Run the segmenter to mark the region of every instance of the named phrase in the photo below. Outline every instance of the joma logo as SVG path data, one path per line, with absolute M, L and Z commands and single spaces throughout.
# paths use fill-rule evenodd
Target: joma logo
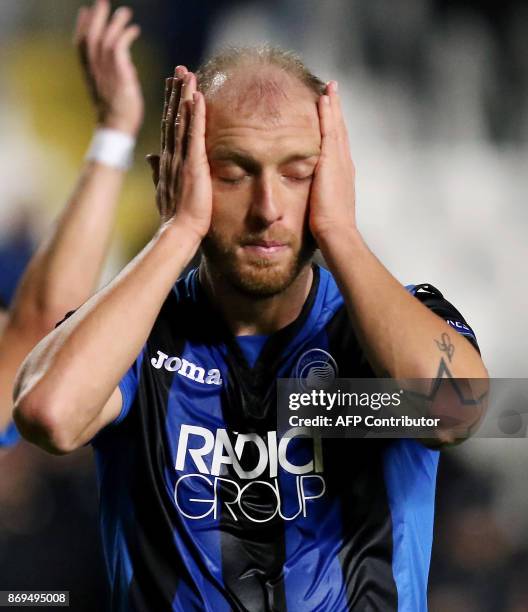
M 222 381 L 219 369 L 211 369 L 206 372 L 205 369 L 191 362 L 186 359 L 175 356 L 170 356 L 158 350 L 157 357 L 152 357 L 151 362 L 152 366 L 157 369 L 163 368 L 168 371 L 173 372 L 199 383 L 210 385 L 222 385 Z

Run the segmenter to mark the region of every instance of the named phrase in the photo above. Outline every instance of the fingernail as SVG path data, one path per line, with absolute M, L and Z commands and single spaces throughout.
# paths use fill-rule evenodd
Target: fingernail
M 336 93 L 338 92 L 338 83 L 337 81 L 333 81 L 333 86 L 335 94 Z
M 323 103 L 327 105 L 329 105 L 330 99 L 329 101 L 329 97 L 328 95 L 324 95 L 322 96 L 323 100 Z

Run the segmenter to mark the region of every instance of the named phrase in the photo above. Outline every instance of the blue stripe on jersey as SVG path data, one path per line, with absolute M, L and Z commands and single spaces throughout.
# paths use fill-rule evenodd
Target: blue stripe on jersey
M 397 586 L 398 596 L 398 609 L 407 612 L 422 612 L 427 610 L 427 582 L 431 555 L 434 519 L 434 507 L 437 469 L 439 460 L 439 451 L 428 449 L 418 441 L 402 439 L 395 442 L 384 453 L 384 472 L 392 519 L 393 531 L 393 575 Z M 416 285 L 408 285 L 404 287 L 414 296 Z M 455 327 L 460 334 L 474 337 L 474 333 L 469 334 Z
M 439 451 L 431 450 L 422 445 L 419 441 L 403 439 L 396 441 L 387 448 L 384 455 L 384 474 L 392 520 L 393 538 L 393 574 L 398 593 L 398 610 L 404 612 L 425 612 L 427 608 L 427 583 L 431 553 L 433 534 L 435 491 Z
M 288 610 L 326 610 L 339 611 L 347 609 L 346 592 L 339 555 L 343 543 L 341 535 L 342 515 L 338 496 L 324 497 L 326 486 L 324 479 L 324 472 L 320 475 L 312 473 L 302 476 L 295 476 L 281 471 L 279 477 L 281 496 L 281 511 L 285 519 L 285 540 L 286 558 L 284 564 L 285 590 Z M 293 439 L 288 446 L 296 464 L 302 465 L 312 459 L 314 443 L 310 440 Z
M 340 501 L 337 496 L 325 496 L 324 470 L 320 475 L 316 473 L 318 467 L 315 458 L 317 444 L 313 439 L 291 439 L 287 449 L 287 459 L 295 458 L 295 464 L 302 465 L 315 460 L 314 470 L 306 475 L 294 475 L 281 470 L 279 474 L 282 512 L 285 518 L 285 540 L 286 556 L 284 567 L 286 602 L 289 610 L 327 610 L 338 611 L 347 609 L 347 599 L 342 569 L 338 554 L 343 544 L 341 532 L 342 517 Z M 324 329 L 343 301 L 332 278 L 326 270 L 320 269 L 320 285 L 313 308 L 295 342 L 296 347 L 308 337 L 310 342 L 304 348 L 306 352 L 313 348 L 328 350 L 328 341 Z M 290 377 L 295 375 L 289 362 L 279 373 L 279 377 Z M 316 326 L 321 330 L 318 334 L 313 333 Z M 320 576 L 320 580 L 314 580 L 314 575 Z
M 209 599 L 212 591 L 207 594 L 207 599 L 203 600 L 197 596 L 195 591 L 189 587 L 189 586 L 185 581 L 181 580 L 178 585 L 177 591 L 172 604 L 172 612 L 214 612 L 224 610 L 227 612 L 231 609 L 226 605 L 219 607 L 216 601 L 212 607 L 208 604 L 215 600 Z M 187 558 L 182 555 L 183 560 Z
M 119 438 L 106 439 L 105 434 L 126 417 L 135 398 L 139 382 L 139 375 L 145 352 L 145 346 L 139 356 L 120 382 L 119 387 L 122 394 L 122 407 L 119 415 L 114 421 L 98 433 L 91 442 L 94 446 L 100 446 L 100 452 L 95 452 L 96 472 L 101 498 L 105 500 L 100 506 L 100 522 L 105 562 L 112 589 L 112 609 L 116 612 L 127 612 L 128 604 L 125 594 L 129 592 L 133 571 L 127 539 L 127 534 L 133 521 L 133 507 L 126 488 L 118 485 L 123 477 L 120 471 L 122 465 L 132 465 L 132 450 Z M 112 461 L 112 456 L 119 457 L 119 461 Z M 107 445 L 112 448 L 103 450 Z
M 180 376 L 174 376 L 167 403 L 165 432 L 179 432 L 178 436 L 166 435 L 171 460 L 166 463 L 165 479 L 179 511 L 178 516 L 179 523 L 173 530 L 175 545 L 195 584 L 194 590 L 183 580 L 179 581 L 173 602 L 173 611 L 199 610 L 215 612 L 229 612 L 230 606 L 221 593 L 225 590 L 222 573 L 221 532 L 219 524 L 220 512 L 220 501 L 216 499 L 216 478 L 207 476 L 186 457 L 184 465 L 177 469 L 177 451 L 182 435 L 186 435 L 189 448 L 199 448 L 208 442 L 214 432 L 225 427 L 220 399 L 215 385 L 202 387 L 197 391 L 195 382 Z M 205 363 L 211 360 L 211 353 L 215 354 L 217 364 L 223 361 L 216 347 L 197 346 L 188 341 L 181 355 L 182 359 L 187 358 L 192 362 Z M 206 471 L 211 475 L 212 453 L 208 453 L 204 461 Z M 209 576 L 204 573 L 198 562 L 205 563 Z M 198 514 L 196 508 L 197 502 L 192 500 L 203 500 Z M 197 600 L 196 589 L 202 594 L 204 600 Z M 197 560 L 196 547 L 200 550 L 201 558 Z M 223 370 L 220 375 L 225 379 L 227 371 Z
M 112 595 L 112 610 L 116 612 L 127 612 L 128 606 L 126 595 L 129 591 L 129 586 L 133 575 L 133 571 L 127 539 L 127 535 L 133 522 L 133 507 L 127 492 L 127 488 L 119 485 L 123 477 L 121 470 L 123 465 L 133 465 L 132 456 L 133 451 L 121 439 L 112 437 L 108 440 L 101 436 L 97 436 L 95 443 L 104 446 L 108 445 L 112 449 L 95 453 L 96 471 L 99 488 L 100 496 L 105 501 L 100 506 L 100 512 L 99 519 L 103 543 L 103 549 L 106 567 L 110 582 Z M 115 456 L 119 457 L 117 461 L 111 459 Z
M 3 432 L 0 432 L 0 447 L 7 447 L 15 445 L 20 439 L 20 435 L 14 423 L 15 422 L 11 422 Z
M 250 367 L 254 368 L 256 362 L 269 336 L 265 335 L 251 335 L 249 336 L 237 336 L 236 340 L 242 351 Z

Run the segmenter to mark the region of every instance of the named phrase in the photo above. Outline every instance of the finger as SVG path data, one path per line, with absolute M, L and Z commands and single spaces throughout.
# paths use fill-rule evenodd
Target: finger
M 182 83 L 178 112 L 174 126 L 175 131 L 174 134 L 176 142 L 180 142 L 184 145 L 185 134 L 190 118 L 190 112 L 192 107 L 193 95 L 196 90 L 196 79 L 194 74 L 188 71 L 183 78 Z
M 338 85 L 337 81 L 330 81 L 326 84 L 325 93 L 325 94 L 329 96 L 331 104 L 332 110 L 334 110 L 337 94 L 338 96 Z
M 146 160 L 151 168 L 153 182 L 155 187 L 157 187 L 159 181 L 160 171 L 160 156 L 158 155 L 150 154 L 146 156 Z
M 179 65 L 175 67 L 174 77 L 166 78 L 164 106 L 162 115 L 161 132 L 161 149 L 162 153 L 169 142 L 171 151 L 174 146 L 172 125 L 178 108 L 182 82 L 183 78 L 187 72 L 187 67 Z M 174 90 L 174 98 L 172 95 Z
M 161 126 L 161 137 L 160 150 L 162 153 L 165 147 L 166 139 L 167 124 L 166 119 L 168 108 L 169 103 L 172 92 L 173 85 L 174 79 L 171 77 L 165 79 L 164 104 L 162 113 Z
M 174 148 L 174 140 L 172 136 L 173 131 L 172 126 L 176 112 L 176 90 L 178 86 L 178 80 L 173 78 L 172 80 L 172 85 L 164 121 L 163 129 L 164 135 L 164 148 L 162 153 L 165 148 L 171 152 Z
M 170 77 L 166 79 L 165 80 L 164 105 L 163 114 L 163 118 L 165 117 L 170 98 L 172 91 L 174 81 L 174 77 Z
M 318 105 L 318 109 L 322 142 L 322 147 L 324 147 L 327 140 L 331 137 L 335 136 L 335 131 L 330 99 L 329 94 L 324 94 L 319 98 Z
M 102 35 L 103 33 L 110 14 L 110 4 L 109 0 L 96 0 L 96 1 L 91 11 L 90 22 L 87 27 L 86 40 L 87 44 L 88 58 L 91 64 L 94 60 L 99 51 Z
M 122 33 L 117 40 L 116 45 L 116 50 L 124 50 L 129 51 L 133 43 L 140 36 L 141 32 L 140 26 L 136 24 L 132 24 L 125 29 Z
M 92 9 L 82 6 L 78 13 L 73 38 L 73 43 L 77 46 L 82 66 L 86 74 L 88 71 L 88 64 L 87 43 L 86 39 L 88 30 L 92 17 Z
M 193 102 L 193 95 L 196 90 L 196 79 L 195 75 L 191 72 L 186 72 L 183 78 L 183 84 L 181 96 L 183 102 Z
M 175 148 L 174 128 L 174 124 L 177 119 L 178 113 L 178 109 L 180 102 L 180 97 L 182 84 L 182 80 L 177 78 L 173 78 L 173 85 L 165 119 L 165 145 L 167 149 L 172 154 Z
M 105 53 L 112 49 L 122 34 L 132 18 L 133 14 L 132 10 L 128 7 L 120 7 L 115 11 L 102 36 L 102 48 Z
M 183 78 L 188 71 L 188 70 L 185 66 L 181 65 L 177 65 L 175 69 L 175 76 L 179 78 Z
M 78 12 L 73 36 L 73 43 L 78 46 L 85 38 L 87 26 L 89 22 L 90 13 L 90 9 L 87 7 L 81 7 Z
M 97 105 L 99 97 L 95 81 L 95 72 L 93 68 L 90 64 L 87 37 L 93 18 L 94 7 L 81 7 L 78 13 L 76 26 L 73 38 L 74 43 L 77 47 L 79 59 L 82 70 L 90 96 Z
M 337 138 L 341 141 L 341 145 L 348 146 L 348 134 L 342 110 L 340 97 L 338 93 L 338 83 L 335 81 L 330 81 L 327 85 L 327 90 L 330 100 L 335 127 L 337 131 Z
M 206 159 L 205 133 L 206 129 L 206 112 L 205 101 L 202 93 L 198 92 L 194 92 L 193 99 L 192 114 L 189 127 L 189 132 L 187 150 L 187 160 L 192 165 L 197 165 Z
M 333 127 L 337 128 L 335 111 L 337 91 L 337 81 L 331 81 L 327 83 L 324 94 L 328 96 L 329 104 L 333 121 Z
M 133 66 L 130 59 L 130 49 L 135 40 L 141 35 L 141 28 L 135 24 L 126 28 L 121 34 L 115 43 L 114 48 L 114 55 L 116 63 L 118 67 L 131 69 Z

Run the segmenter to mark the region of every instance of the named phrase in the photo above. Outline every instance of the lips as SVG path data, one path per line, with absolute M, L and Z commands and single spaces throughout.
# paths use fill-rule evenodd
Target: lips
M 245 246 L 252 246 L 265 248 L 280 247 L 287 246 L 283 243 L 278 241 L 271 241 L 259 240 L 261 241 L 257 241 L 246 243 Z
M 258 240 L 244 243 L 243 247 L 246 252 L 252 253 L 261 256 L 267 256 L 282 252 L 286 249 L 288 245 L 284 243 L 279 241 Z

